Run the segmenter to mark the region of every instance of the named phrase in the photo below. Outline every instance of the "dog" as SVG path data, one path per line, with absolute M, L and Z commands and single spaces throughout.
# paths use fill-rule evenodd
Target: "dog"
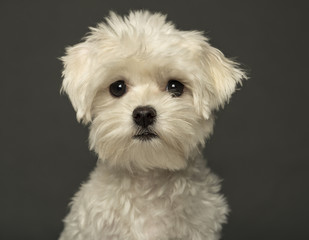
M 180 31 L 161 14 L 144 11 L 132 11 L 126 16 L 122 17 L 112 12 L 103 22 L 92 28 L 82 42 L 67 48 L 65 56 L 61 58 L 64 65 L 62 91 L 67 94 L 76 112 L 78 120 L 90 127 L 89 146 L 98 156 L 98 162 L 88 181 L 83 184 L 71 202 L 71 210 L 64 220 L 65 226 L 59 240 L 215 240 L 220 238 L 220 232 L 229 210 L 225 199 L 220 193 L 220 179 L 208 169 L 201 153 L 207 139 L 212 134 L 214 122 L 214 112 L 222 107 L 228 102 L 238 83 L 245 79 L 246 75 L 236 62 L 225 57 L 222 52 L 210 45 L 207 38 L 199 31 Z

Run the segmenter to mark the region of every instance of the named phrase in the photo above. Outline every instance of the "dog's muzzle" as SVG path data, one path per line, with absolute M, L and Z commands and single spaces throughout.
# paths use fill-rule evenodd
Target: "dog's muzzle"
M 150 140 L 153 138 L 157 138 L 159 136 L 150 128 L 151 124 L 152 126 L 156 120 L 157 115 L 156 111 L 153 107 L 149 106 L 138 106 L 133 112 L 132 116 L 135 123 L 138 127 L 138 131 L 137 132 L 133 137 L 133 138 L 145 141 Z

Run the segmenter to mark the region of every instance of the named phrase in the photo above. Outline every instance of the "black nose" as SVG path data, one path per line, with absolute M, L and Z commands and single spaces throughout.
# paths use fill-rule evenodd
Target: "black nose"
M 133 112 L 133 117 L 134 121 L 136 124 L 145 128 L 150 125 L 153 124 L 155 120 L 157 115 L 156 111 L 153 107 L 149 106 L 138 106 Z

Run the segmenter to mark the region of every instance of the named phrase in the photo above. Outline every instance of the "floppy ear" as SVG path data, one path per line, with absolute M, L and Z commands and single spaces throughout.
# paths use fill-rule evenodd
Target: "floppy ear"
M 213 47 L 208 43 L 206 37 L 201 47 L 200 59 L 202 75 L 198 76 L 203 83 L 200 90 L 204 92 L 199 95 L 201 95 L 200 104 L 203 105 L 199 108 L 204 118 L 208 119 L 210 112 L 214 109 L 218 109 L 224 106 L 225 103 L 228 102 L 232 94 L 235 90 L 237 83 L 241 83 L 242 80 L 247 78 L 245 73 L 239 68 L 239 64 L 225 57 L 221 51 Z
M 87 97 L 87 93 L 89 86 L 93 70 L 92 63 L 93 59 L 91 56 L 91 49 L 88 42 L 84 42 L 76 45 L 72 47 L 66 48 L 66 55 L 63 57 L 61 59 L 64 65 L 64 69 L 62 74 L 64 78 L 61 91 L 62 91 L 67 93 L 76 112 L 78 121 L 81 121 L 86 124 L 91 121 L 91 115 L 90 111 L 91 105 L 93 99 Z

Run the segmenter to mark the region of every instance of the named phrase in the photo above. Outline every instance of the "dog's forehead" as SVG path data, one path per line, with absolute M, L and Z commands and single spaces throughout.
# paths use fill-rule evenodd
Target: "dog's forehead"
M 143 24 L 137 24 L 137 22 L 132 22 L 135 24 L 129 24 L 120 21 L 115 25 L 109 26 L 109 28 L 104 27 L 100 27 L 94 31 L 88 38 L 92 51 L 95 60 L 94 63 L 98 72 L 103 72 L 106 86 L 107 85 L 122 78 L 127 81 L 136 84 L 147 81 L 157 83 L 161 86 L 166 84 L 169 79 L 184 80 L 188 79 L 188 82 L 192 82 L 193 75 L 200 60 L 201 46 L 205 39 L 199 32 L 191 31 L 181 31 L 176 29 L 171 25 L 165 23 L 159 26 L 153 26 L 147 21 Z
M 126 39 L 122 39 L 116 43 L 117 48 L 122 51 L 123 54 L 127 54 L 127 56 L 133 56 L 137 59 L 141 60 L 146 61 L 150 59 L 157 62 L 164 62 L 164 60 L 179 58 L 191 58 L 192 54 L 193 45 L 189 43 L 189 41 L 178 34 L 171 35 L 161 34 L 158 33 L 158 36 L 151 36 L 133 37 Z
M 194 59 L 193 53 L 184 46 L 170 43 L 161 42 L 157 40 L 151 41 L 152 40 L 136 42 L 134 46 L 132 46 L 132 42 L 129 43 L 125 42 L 119 42 L 115 43 L 116 47 L 113 48 L 113 54 L 109 53 L 109 61 L 107 64 L 104 55 L 100 59 L 103 65 L 106 63 L 106 69 L 110 69 L 112 73 L 114 73 L 125 78 L 130 78 L 127 80 L 138 82 L 146 80 L 154 80 L 158 82 L 163 81 L 165 82 L 168 78 L 180 79 L 187 78 L 184 76 L 190 73 L 188 69 Z
M 124 78 L 127 81 L 132 84 L 150 83 L 154 83 L 160 86 L 163 85 L 165 86 L 166 82 L 170 79 L 174 79 L 183 80 L 188 78 L 188 73 L 184 71 L 183 64 L 179 63 L 179 61 L 175 61 L 175 59 L 166 57 L 159 57 L 145 58 L 138 55 L 125 58 L 117 63 L 113 69 L 112 72 L 119 76 Z

